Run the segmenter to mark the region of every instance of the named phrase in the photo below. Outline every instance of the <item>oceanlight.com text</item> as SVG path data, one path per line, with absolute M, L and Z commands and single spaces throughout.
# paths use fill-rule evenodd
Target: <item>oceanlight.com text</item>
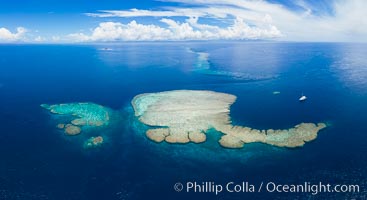
M 180 183 L 180 182 L 174 184 L 174 190 L 178 192 L 197 193 L 212 193 L 218 195 L 225 192 L 228 193 L 254 193 L 258 192 L 279 193 L 309 193 L 313 195 L 316 195 L 320 193 L 358 193 L 360 190 L 360 186 L 357 184 L 332 184 L 320 182 L 316 183 L 306 182 L 299 184 L 282 184 L 275 182 L 262 182 L 258 184 L 254 184 L 247 182 L 228 182 L 224 184 L 219 184 L 215 182 L 197 182 L 193 181 L 193 182 Z

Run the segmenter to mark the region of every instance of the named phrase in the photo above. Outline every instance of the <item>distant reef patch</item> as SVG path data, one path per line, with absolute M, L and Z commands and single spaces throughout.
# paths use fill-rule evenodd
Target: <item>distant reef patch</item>
M 110 113 L 108 109 L 100 105 L 92 103 L 68 103 L 66 104 L 56 104 L 52 105 L 46 104 L 42 104 L 41 107 L 47 109 L 51 113 L 57 115 L 65 116 L 67 120 L 65 123 L 60 123 L 56 125 L 57 128 L 64 130 L 65 134 L 71 136 L 77 135 L 82 133 L 83 127 L 99 127 L 104 126 L 109 124 L 110 118 Z M 89 148 L 90 147 L 94 147 L 99 146 L 103 143 L 103 139 L 102 135 L 97 137 L 92 137 L 86 141 L 84 146 Z

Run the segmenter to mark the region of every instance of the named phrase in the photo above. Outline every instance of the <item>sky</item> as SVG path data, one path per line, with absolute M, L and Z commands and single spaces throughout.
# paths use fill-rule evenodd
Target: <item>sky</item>
M 100 42 L 133 41 L 168 41 L 203 40 L 256 40 L 318 42 L 367 42 L 367 0 L 361 0 L 141 0 L 137 1 L 119 0 L 18 0 L 14 1 L 0 0 L 0 43 L 77 43 Z

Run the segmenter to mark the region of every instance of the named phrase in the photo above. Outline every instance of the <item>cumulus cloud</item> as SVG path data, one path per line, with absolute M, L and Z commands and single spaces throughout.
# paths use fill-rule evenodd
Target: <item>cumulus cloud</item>
M 108 22 L 100 23 L 99 26 L 94 29 L 90 35 L 87 35 L 83 33 L 78 33 L 70 34 L 69 37 L 74 41 L 80 42 L 87 41 L 150 41 L 173 40 L 214 40 L 225 39 L 229 40 L 244 39 L 266 39 L 280 37 L 281 33 L 275 26 L 268 24 L 261 27 L 251 26 L 244 22 L 242 18 L 237 18 L 233 20 L 233 24 L 224 28 L 217 26 L 202 24 L 198 23 L 198 17 L 191 17 L 184 22 L 180 22 L 167 18 L 163 18 L 159 21 L 165 25 L 165 27 L 150 24 L 148 25 L 138 23 L 134 20 L 127 24 L 124 24 L 116 22 Z
M 61 40 L 61 37 L 59 36 L 53 36 L 51 37 L 52 41 L 57 42 Z
M 139 24 L 135 21 L 131 21 L 130 23 L 126 24 L 115 22 L 108 22 L 100 23 L 98 27 L 94 29 L 91 35 L 86 35 L 82 33 L 69 34 L 70 39 L 71 37 L 75 41 L 114 41 L 123 40 L 127 41 L 132 40 L 163 40 L 164 38 L 168 38 L 170 34 L 169 30 L 153 25 L 147 25 Z
M 165 2 L 170 2 L 179 3 L 181 7 L 165 7 L 158 10 L 141 10 L 137 9 L 123 10 L 103 10 L 96 13 L 87 13 L 88 16 L 99 17 L 122 17 L 126 18 L 141 17 L 163 17 L 160 21 L 168 24 L 169 28 L 164 28 L 172 33 L 180 34 L 175 39 L 182 38 L 195 39 L 259 39 L 276 38 L 283 35 L 282 40 L 305 41 L 367 41 L 367 22 L 366 17 L 367 1 L 363 0 L 335 0 L 327 2 L 331 12 L 326 12 L 323 5 L 317 7 L 303 0 L 298 0 L 293 2 L 299 9 L 290 9 L 278 3 L 273 3 L 263 0 L 159 0 Z M 208 24 L 199 24 L 197 19 L 206 19 L 206 21 L 213 19 L 224 23 L 214 27 Z M 172 23 L 171 17 L 183 17 L 187 20 L 181 22 L 174 21 Z M 224 27 L 229 21 L 235 19 L 233 23 Z M 185 31 L 184 35 L 181 31 Z
M 6 28 L 2 27 L 1 29 L 0 27 L 0 42 L 12 42 L 22 40 L 24 36 L 27 31 L 26 29 L 22 27 L 18 27 L 15 33 L 13 33 L 9 30 Z
M 34 41 L 37 42 L 42 42 L 46 41 L 46 39 L 40 36 L 38 36 L 34 38 Z

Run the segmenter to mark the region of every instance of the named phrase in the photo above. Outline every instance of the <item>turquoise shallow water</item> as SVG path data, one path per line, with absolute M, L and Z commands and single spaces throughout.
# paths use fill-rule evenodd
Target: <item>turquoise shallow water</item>
M 321 43 L 284 43 L 213 42 L 209 43 L 133 43 L 102 45 L 0 45 L 0 151 L 0 198 L 11 199 L 145 199 L 150 198 L 173 199 L 242 199 L 246 198 L 261 199 L 363 199 L 366 195 L 366 142 L 367 96 L 367 44 Z M 144 134 L 146 127 L 135 119 L 130 102 L 135 95 L 148 92 L 157 92 L 178 89 L 202 89 L 235 94 L 238 98 L 231 108 L 232 123 L 261 129 L 272 128 L 289 128 L 301 122 L 326 122 L 332 125 L 321 132 L 316 140 L 306 144 L 303 148 L 289 149 L 260 144 L 248 144 L 241 150 L 222 149 L 217 143 L 220 134 L 214 131 L 209 132 L 207 142 L 200 144 L 175 145 L 162 143 L 158 144 L 149 141 Z M 324 193 L 317 195 L 306 193 L 238 193 L 223 193 L 218 196 L 212 194 L 175 192 L 172 187 L 176 182 L 209 181 L 219 183 L 248 181 L 257 185 L 263 181 L 276 181 L 282 183 L 324 182 L 340 184 L 360 184 L 360 193 Z M 63 117 L 51 115 L 47 110 L 41 108 L 40 104 L 72 103 L 73 102 L 92 102 L 114 110 L 110 124 L 105 128 L 90 129 L 75 137 L 68 137 L 54 127 Z M 107 139 L 101 148 L 84 150 L 83 145 L 86 138 L 101 135 Z M 302 93 L 308 96 L 308 100 L 302 104 L 297 101 Z M 273 91 L 280 91 L 279 95 L 274 95 Z M 112 50 L 105 51 L 106 46 Z

